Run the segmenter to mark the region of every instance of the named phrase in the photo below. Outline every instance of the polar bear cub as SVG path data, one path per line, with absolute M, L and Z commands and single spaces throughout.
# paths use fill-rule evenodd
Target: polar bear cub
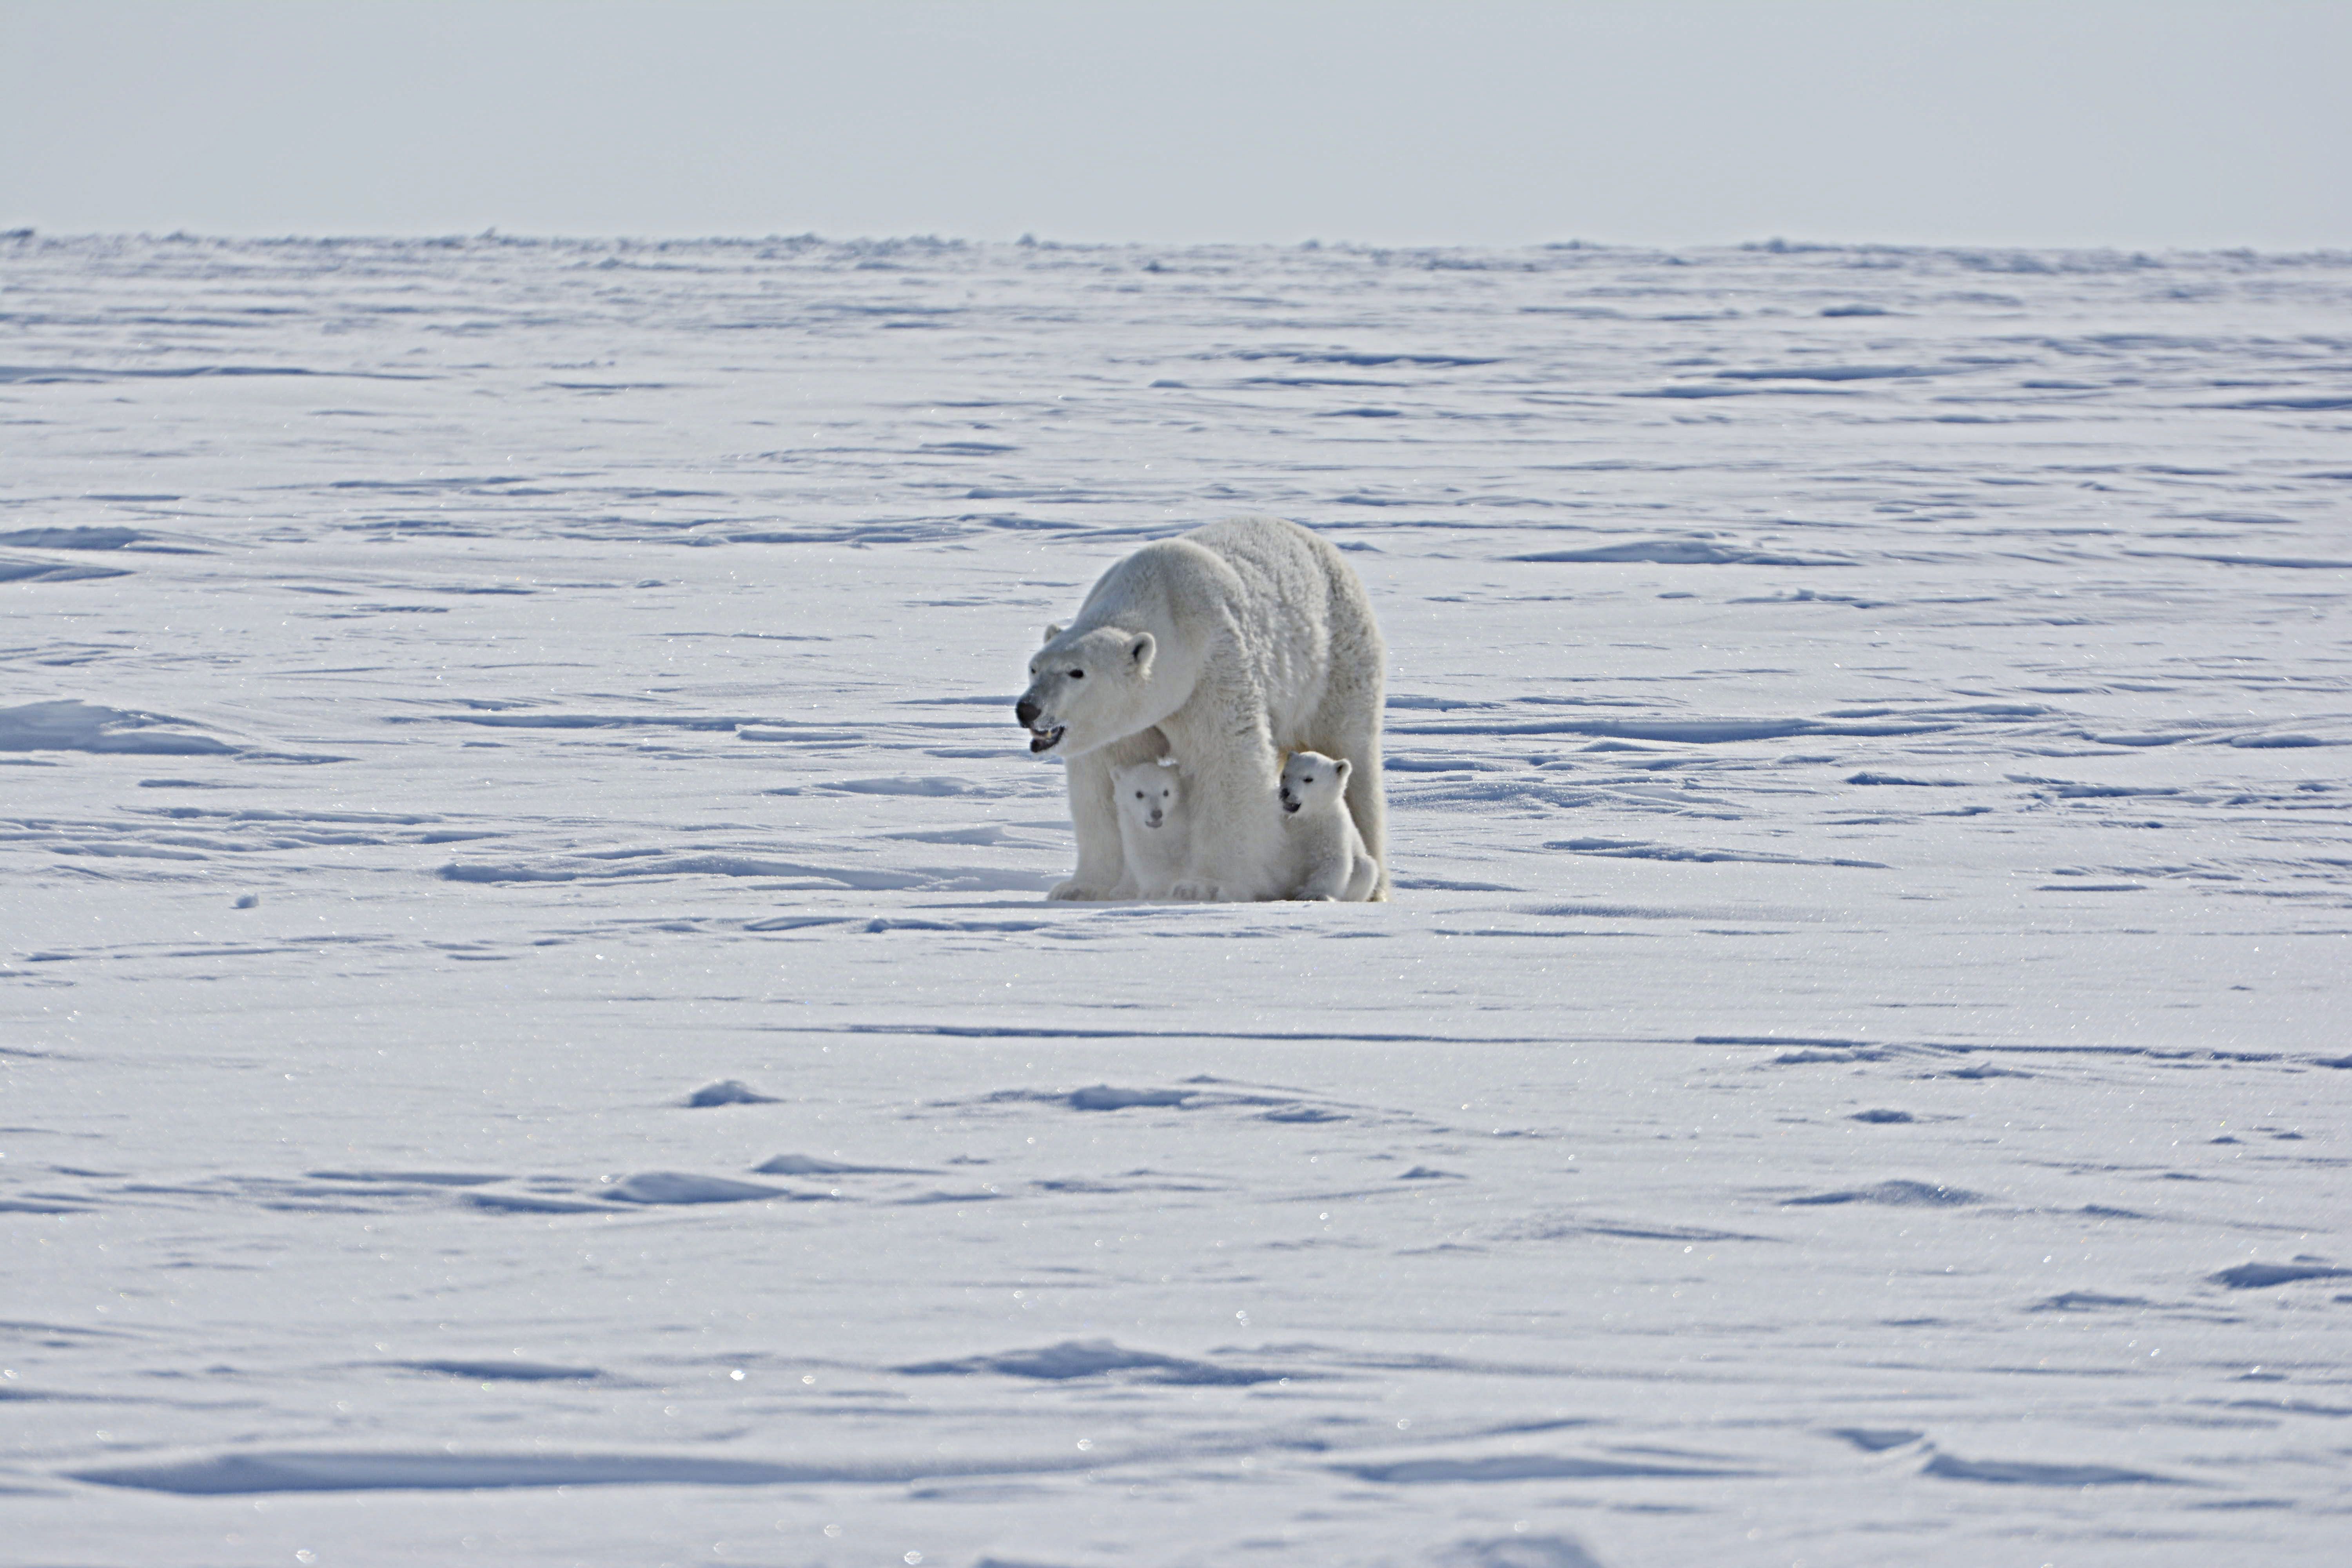
M 1346 803 L 1345 793 L 1351 771 L 1350 762 L 1313 752 L 1297 752 L 1288 758 L 1282 771 L 1278 794 L 1287 858 L 1283 897 L 1293 900 L 1360 901 L 1369 900 L 1380 879 L 1380 867 L 1368 851 Z
M 1191 816 L 1179 768 L 1173 757 L 1163 758 L 1115 770 L 1114 784 L 1126 877 L 1134 886 L 1133 897 L 1150 900 L 1169 898 L 1175 884 L 1189 874 Z

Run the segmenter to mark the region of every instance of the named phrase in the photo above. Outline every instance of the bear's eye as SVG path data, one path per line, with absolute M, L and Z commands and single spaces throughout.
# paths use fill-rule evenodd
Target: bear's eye
M 1085 672 L 1079 669 L 1074 669 L 1069 672 L 1069 678 L 1073 679 L 1084 679 Z

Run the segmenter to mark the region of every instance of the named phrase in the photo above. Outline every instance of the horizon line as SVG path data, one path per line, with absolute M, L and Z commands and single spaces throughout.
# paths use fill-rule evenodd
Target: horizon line
M 1834 253 L 1999 253 L 2109 256 L 2137 258 L 2168 256 L 2313 260 L 2336 258 L 2352 260 L 2352 246 L 2273 249 L 2252 245 L 2135 245 L 2113 242 L 2039 244 L 1963 241 L 1807 240 L 1780 237 L 1677 244 L 1580 238 L 1522 242 L 1436 241 L 1386 242 L 1357 239 L 1240 240 L 1052 239 L 1027 233 L 1009 241 L 928 233 L 828 236 L 814 231 L 653 235 L 503 231 L 494 225 L 478 231 L 279 232 L 241 234 L 177 229 L 160 234 L 149 229 L 46 232 L 35 224 L 0 228 L 0 242 L 60 243 L 140 240 L 163 244 L 298 245 L 394 244 L 635 247 L 784 245 L 859 247 L 908 246 L 941 249 L 1337 251 L 1346 253 L 1634 251 L 1668 254 L 1706 251 L 1780 254 Z

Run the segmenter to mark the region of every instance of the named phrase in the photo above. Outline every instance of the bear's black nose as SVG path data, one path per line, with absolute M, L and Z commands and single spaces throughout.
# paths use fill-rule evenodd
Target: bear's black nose
M 1041 711 L 1037 704 L 1024 699 L 1016 704 L 1015 712 L 1018 722 L 1025 728 L 1032 726 Z

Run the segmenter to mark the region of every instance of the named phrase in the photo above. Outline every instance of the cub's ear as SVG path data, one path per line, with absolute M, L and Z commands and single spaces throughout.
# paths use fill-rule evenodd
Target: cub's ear
M 1045 627 L 1045 640 L 1049 643 L 1060 636 L 1066 629 L 1065 626 L 1058 624 L 1050 624 Z
M 1173 770 L 1180 766 L 1178 760 L 1172 755 L 1164 755 L 1157 759 L 1158 765 L 1163 768 Z
M 1336 780 L 1344 786 L 1351 772 L 1351 763 L 1347 759 L 1338 759 L 1334 771 Z
M 1150 633 L 1139 633 L 1130 642 L 1128 649 L 1131 663 L 1139 675 L 1149 675 L 1156 649 L 1156 641 Z

